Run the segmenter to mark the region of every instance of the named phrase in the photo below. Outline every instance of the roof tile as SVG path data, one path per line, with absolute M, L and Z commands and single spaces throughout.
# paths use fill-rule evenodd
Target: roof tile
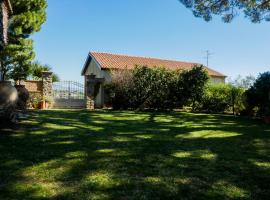
M 99 64 L 103 69 L 133 69 L 136 65 L 152 67 L 163 67 L 167 69 L 174 70 L 188 70 L 192 69 L 195 65 L 202 65 L 198 63 L 182 62 L 180 61 L 166 60 L 154 58 L 140 57 L 135 56 L 119 55 L 107 53 L 103 53 L 91 52 L 90 54 Z M 227 77 L 226 76 L 218 72 L 207 67 L 205 67 L 205 68 L 210 76 L 225 77 Z

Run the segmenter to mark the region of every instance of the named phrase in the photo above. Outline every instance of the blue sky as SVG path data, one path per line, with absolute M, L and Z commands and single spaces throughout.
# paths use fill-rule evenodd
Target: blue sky
M 36 56 L 39 61 L 44 64 L 49 64 L 62 80 L 83 80 L 80 73 L 86 58 L 89 51 L 107 52 L 141 56 L 154 57 L 196 62 L 206 64 L 205 51 L 209 50 L 214 53 L 210 59 L 210 67 L 219 71 L 231 77 L 235 77 L 238 75 L 257 75 L 258 73 L 270 70 L 270 23 L 265 22 L 258 24 L 253 24 L 241 16 L 237 18 L 230 24 L 223 23 L 219 17 L 210 22 L 206 22 L 199 18 L 195 18 L 189 10 L 176 0 L 115 0 L 111 1 L 105 0 L 48 0 L 48 10 L 47 8 L 48 19 L 41 31 L 33 36 L 35 42 Z

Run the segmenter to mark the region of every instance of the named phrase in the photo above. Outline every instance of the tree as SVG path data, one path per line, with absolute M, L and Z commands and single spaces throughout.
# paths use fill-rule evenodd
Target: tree
M 201 102 L 203 95 L 204 95 L 205 87 L 209 79 L 209 77 L 206 71 L 203 66 L 194 66 L 193 70 L 185 71 L 179 74 L 178 88 L 180 88 L 180 91 L 178 91 L 178 96 L 181 103 L 181 100 L 184 104 L 191 104 L 193 109 L 195 109 L 195 107 L 196 103 Z
M 193 14 L 197 17 L 202 17 L 204 20 L 209 21 L 212 19 L 213 15 L 221 15 L 224 22 L 228 23 L 232 21 L 234 17 L 238 15 L 240 11 L 243 12 L 245 16 L 249 18 L 252 22 L 257 23 L 263 21 L 263 20 L 270 21 L 270 0 L 178 0 L 182 3 L 188 8 L 192 10 Z
M 40 31 L 42 25 L 46 20 L 46 10 L 47 4 L 46 0 L 11 0 L 13 10 L 13 14 L 11 20 L 10 19 L 9 36 L 10 40 L 15 39 L 13 40 L 17 40 L 19 36 L 20 37 L 25 38 L 29 38 L 30 35 L 36 32 Z
M 270 72 L 264 72 L 266 73 L 261 74 L 255 82 L 253 86 L 246 92 L 247 97 L 247 101 L 249 105 L 250 109 L 257 107 L 259 108 L 259 114 L 263 116 L 270 116 Z
M 38 62 L 35 62 L 33 63 L 31 68 L 32 68 L 31 74 L 33 78 L 33 79 L 38 80 L 42 79 L 42 72 L 46 71 L 50 71 L 53 69 L 48 65 L 43 65 Z M 53 73 L 53 78 L 52 76 L 53 82 L 59 82 L 60 80 L 59 76 L 57 74 Z
M 245 109 L 244 100 L 244 96 L 245 90 L 244 88 L 240 86 L 236 86 L 229 84 L 230 90 L 231 101 L 231 105 L 233 113 L 233 115 L 238 114 L 239 114 Z
M 228 80 L 230 81 L 228 82 L 234 86 L 239 87 L 241 87 L 247 90 L 248 89 L 253 85 L 256 80 L 256 78 L 254 76 L 250 75 L 243 78 L 243 77 L 239 75 L 236 79 L 232 80 Z
M 35 54 L 33 48 L 33 40 L 29 38 L 32 34 L 40 30 L 41 26 L 46 20 L 46 9 L 47 5 L 46 0 L 11 0 L 12 5 L 13 9 L 13 14 L 9 22 L 9 27 L 8 31 L 9 37 L 9 45 L 4 48 L 0 55 L 2 78 L 4 80 L 8 78 L 12 78 L 16 80 L 20 80 L 25 78 L 30 75 L 31 69 L 30 70 L 31 64 L 35 57 Z

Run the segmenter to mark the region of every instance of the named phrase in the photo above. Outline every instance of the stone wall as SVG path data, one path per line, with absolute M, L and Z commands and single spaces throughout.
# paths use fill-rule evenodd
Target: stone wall
M 26 80 L 28 81 L 23 81 L 22 80 L 21 85 L 24 85 L 27 90 L 31 93 L 31 92 L 38 93 L 42 93 L 43 89 L 43 85 L 42 81 L 32 81 Z
M 52 72 L 43 72 L 42 75 L 42 80 L 38 81 L 29 80 L 23 81 L 22 80 L 21 85 L 24 85 L 27 90 L 28 90 L 30 97 L 28 105 L 29 109 L 30 108 L 36 107 L 32 105 L 34 101 L 40 101 L 40 108 L 41 108 L 45 109 L 50 107 L 53 105 L 48 105 L 47 103 L 49 99 L 52 99 L 53 95 L 53 89 L 52 76 Z
M 43 90 L 42 91 L 43 97 L 50 98 L 53 96 L 53 89 L 52 74 L 54 73 L 50 72 L 43 72 L 42 75 Z

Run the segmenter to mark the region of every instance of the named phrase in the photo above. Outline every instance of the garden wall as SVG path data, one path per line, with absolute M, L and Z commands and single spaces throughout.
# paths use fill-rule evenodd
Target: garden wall
M 47 99 L 52 98 L 53 91 L 52 84 L 52 73 L 50 72 L 43 72 L 42 76 L 42 80 L 38 81 L 30 80 L 21 81 L 21 85 L 24 85 L 26 89 L 29 93 L 28 108 L 36 108 L 45 109 L 53 105 L 48 105 Z
M 27 90 L 31 93 L 31 92 L 36 93 L 42 93 L 43 89 L 43 82 L 41 81 L 22 81 L 21 84 L 24 85 Z

